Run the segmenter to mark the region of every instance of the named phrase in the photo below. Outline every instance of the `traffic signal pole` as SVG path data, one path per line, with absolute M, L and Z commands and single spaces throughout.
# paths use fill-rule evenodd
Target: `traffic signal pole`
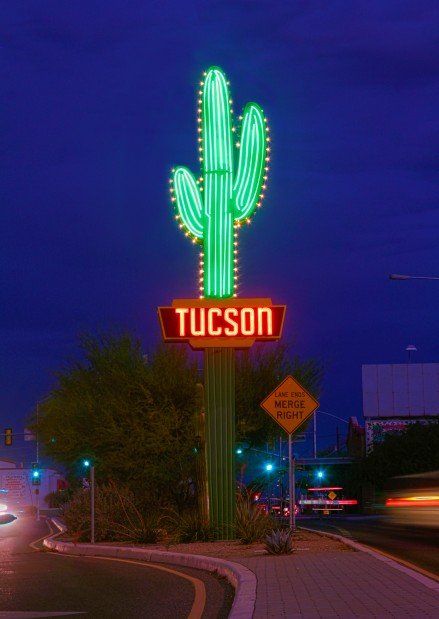
M 91 543 L 94 544 L 95 542 L 95 468 L 93 463 L 90 468 L 90 495 L 91 517 Z

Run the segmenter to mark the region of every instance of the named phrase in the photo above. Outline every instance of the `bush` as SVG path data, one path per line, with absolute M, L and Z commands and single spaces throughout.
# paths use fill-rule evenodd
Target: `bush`
M 216 535 L 216 531 L 209 523 L 203 522 L 198 513 L 194 510 L 181 513 L 174 511 L 170 512 L 166 518 L 166 523 L 170 533 L 172 541 L 175 543 L 200 542 L 213 541 Z
M 125 541 L 141 543 L 152 543 L 157 541 L 159 533 L 159 517 L 152 513 L 144 515 L 136 504 L 134 496 L 130 490 L 110 482 L 105 485 L 97 486 L 95 490 L 95 541 Z M 73 494 L 72 498 L 65 511 L 65 519 L 68 530 L 79 541 L 89 541 L 91 527 L 90 520 L 90 490 L 80 489 Z
M 46 495 L 44 500 L 48 504 L 50 508 L 55 508 L 59 509 L 63 511 L 68 503 L 71 499 L 73 495 L 73 491 L 70 489 L 66 489 L 62 490 L 54 491 Z
M 113 522 L 113 530 L 118 539 L 133 542 L 146 544 L 158 542 L 157 541 L 161 532 L 160 527 L 161 518 L 156 513 L 152 512 L 144 514 L 137 505 L 133 494 L 129 491 L 121 492 L 113 483 L 113 487 L 119 500 L 119 506 L 123 515 L 117 522 Z
M 265 541 L 265 548 L 269 554 L 277 555 L 284 554 L 289 554 L 293 552 L 293 533 L 288 529 L 276 529 L 278 530 L 273 530 L 266 536 Z
M 273 522 L 270 516 L 261 510 L 259 506 L 251 501 L 250 495 L 246 495 L 238 494 L 237 501 L 237 508 L 235 528 L 237 537 L 243 544 L 248 544 L 262 540 L 268 533 L 273 526 Z

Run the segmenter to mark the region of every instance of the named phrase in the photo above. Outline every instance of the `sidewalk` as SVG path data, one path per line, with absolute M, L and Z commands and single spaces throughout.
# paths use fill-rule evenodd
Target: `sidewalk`
M 254 619 L 282 617 L 309 619 L 319 618 L 323 619 L 361 617 L 391 617 L 406 618 L 439 617 L 439 583 L 431 582 L 432 588 L 387 563 L 364 552 L 330 552 L 308 555 L 304 552 L 282 557 L 266 557 L 262 556 L 235 560 L 249 568 L 258 577 Z

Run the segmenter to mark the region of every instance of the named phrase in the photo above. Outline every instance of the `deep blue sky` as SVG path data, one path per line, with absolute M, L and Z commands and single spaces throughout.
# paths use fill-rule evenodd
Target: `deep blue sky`
M 322 408 L 342 416 L 361 415 L 361 363 L 404 361 L 407 343 L 418 345 L 417 361 L 439 361 L 438 318 L 439 286 L 433 282 L 388 282 L 388 272 L 439 274 L 437 175 L 439 86 L 438 43 L 439 7 L 437 1 L 243 1 L 47 0 L 4 2 L 0 10 L 2 219 L 0 423 L 17 426 L 53 382 L 52 372 L 77 353 L 77 333 L 117 326 L 135 331 L 147 346 L 158 337 L 156 306 L 177 297 L 196 295 L 196 253 L 173 223 L 168 196 L 168 171 L 174 163 L 196 168 L 195 88 L 202 70 L 213 64 L 222 66 L 231 80 L 235 111 L 252 99 L 264 106 L 272 128 L 273 158 L 265 206 L 241 236 L 242 295 L 264 295 L 289 305 L 285 336 L 295 341 L 297 353 L 322 357 L 327 368 Z

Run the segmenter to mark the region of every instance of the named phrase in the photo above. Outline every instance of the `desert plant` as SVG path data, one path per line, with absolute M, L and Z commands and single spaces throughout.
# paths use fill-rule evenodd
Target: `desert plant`
M 288 529 L 276 529 L 278 530 L 273 530 L 266 535 L 265 542 L 265 548 L 269 554 L 277 555 L 282 554 L 289 554 L 293 552 L 293 533 Z
M 248 544 L 262 540 L 273 526 L 273 522 L 270 516 L 265 513 L 256 503 L 252 502 L 250 495 L 237 494 L 237 506 L 235 526 L 236 538 L 245 544 Z
M 160 535 L 160 524 L 161 518 L 153 512 L 145 514 L 140 510 L 135 501 L 134 495 L 130 492 L 122 492 L 118 486 L 112 482 L 109 484 L 119 501 L 120 510 L 118 512 L 122 518 L 112 523 L 114 532 L 118 537 L 118 539 L 139 543 L 155 543 Z
M 198 542 L 203 542 L 215 540 L 216 533 L 215 529 L 207 522 L 203 521 L 195 510 L 180 513 L 174 511 L 170 511 L 165 518 L 167 528 L 170 534 L 171 541 L 175 543 Z
M 66 506 L 71 499 L 73 495 L 73 491 L 69 488 L 65 489 L 51 492 L 46 495 L 44 500 L 48 504 L 50 508 L 55 508 L 59 509 L 63 512 Z
M 96 541 L 128 541 L 140 543 L 149 543 L 157 541 L 159 533 L 159 517 L 152 513 L 144 515 L 139 508 L 131 491 L 124 486 L 116 485 L 113 481 L 97 487 L 95 491 L 95 535 Z M 90 537 L 90 494 L 88 490 L 78 489 L 74 494 L 65 511 L 65 519 L 69 532 L 79 541 L 88 541 Z

